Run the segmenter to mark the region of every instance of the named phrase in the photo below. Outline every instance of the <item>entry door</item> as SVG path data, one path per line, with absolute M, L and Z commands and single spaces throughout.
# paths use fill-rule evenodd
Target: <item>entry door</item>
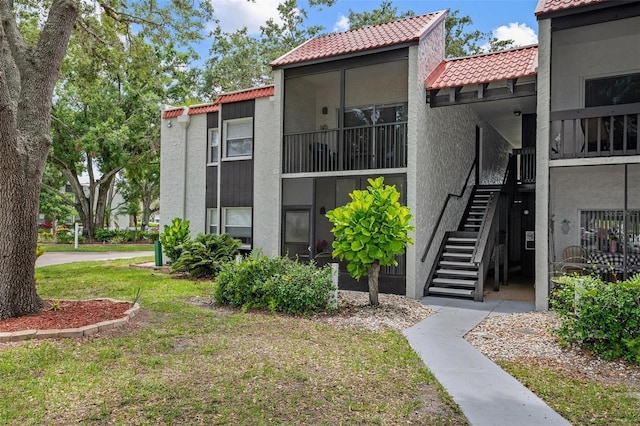
M 286 208 L 284 212 L 284 239 L 283 254 L 293 258 L 297 257 L 301 260 L 308 260 L 310 256 L 311 236 L 311 207 L 297 207 L 295 208 Z

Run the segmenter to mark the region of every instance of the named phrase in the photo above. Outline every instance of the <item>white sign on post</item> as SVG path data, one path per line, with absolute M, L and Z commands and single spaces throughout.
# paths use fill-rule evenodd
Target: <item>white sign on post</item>
M 78 249 L 78 239 L 79 225 L 76 221 L 74 228 L 74 249 Z

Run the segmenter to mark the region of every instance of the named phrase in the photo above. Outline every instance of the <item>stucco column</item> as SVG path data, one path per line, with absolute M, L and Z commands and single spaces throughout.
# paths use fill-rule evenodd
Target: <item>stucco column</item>
M 536 173 L 536 200 L 535 235 L 536 239 L 535 268 L 535 302 L 536 310 L 548 310 L 549 275 L 549 218 L 551 213 L 549 209 L 549 134 L 551 75 L 551 23 L 549 19 L 539 21 L 539 36 L 537 84 L 537 123 L 536 156 L 537 160 Z
M 408 151 L 407 164 L 407 204 L 414 216 L 414 224 L 418 229 L 417 222 L 418 218 L 416 215 L 418 211 L 417 206 L 417 149 L 418 129 L 417 124 L 420 117 L 420 106 L 419 102 L 424 102 L 424 97 L 415 95 L 418 93 L 424 93 L 424 84 L 420 85 L 417 77 L 418 73 L 418 50 L 416 46 L 409 49 L 408 72 L 408 113 L 407 136 Z M 417 249 L 416 245 L 408 245 L 406 253 L 406 296 L 410 298 L 421 298 L 423 291 L 417 279 Z M 416 240 L 415 234 L 411 236 Z

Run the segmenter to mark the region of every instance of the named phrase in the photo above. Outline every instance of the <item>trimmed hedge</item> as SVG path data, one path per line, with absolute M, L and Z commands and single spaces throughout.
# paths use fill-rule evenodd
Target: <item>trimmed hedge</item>
M 557 286 L 552 296 L 551 307 L 561 318 L 561 325 L 557 331 L 562 342 L 569 343 L 576 343 L 606 359 L 622 358 L 628 361 L 640 364 L 640 273 L 625 281 L 616 283 L 606 283 L 594 276 L 565 276 L 555 279 Z
M 216 279 L 214 290 L 214 297 L 217 302 L 235 307 L 240 307 L 244 310 L 253 309 L 267 309 L 273 312 L 281 312 L 291 314 L 304 314 L 335 309 L 335 300 L 333 294 L 335 288 L 331 279 L 331 267 L 327 265 L 319 269 L 313 262 L 307 264 L 303 264 L 285 257 L 267 257 L 255 252 L 239 263 L 231 263 L 225 264 Z

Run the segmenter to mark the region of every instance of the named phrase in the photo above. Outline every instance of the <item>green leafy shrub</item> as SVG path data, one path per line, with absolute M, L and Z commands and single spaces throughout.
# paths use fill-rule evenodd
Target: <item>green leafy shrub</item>
M 37 241 L 40 243 L 48 243 L 53 241 L 54 240 L 54 236 L 49 229 L 41 229 L 39 230 L 38 231 L 38 236 Z
M 552 309 L 557 312 L 561 320 L 561 325 L 557 331 L 562 342 L 569 343 L 576 343 L 596 353 L 605 359 L 623 358 L 628 361 L 640 364 L 640 274 L 623 282 L 613 283 L 605 283 L 597 277 L 589 276 L 566 276 L 555 280 L 557 287 L 554 291 L 551 302 Z
M 43 247 L 39 244 L 37 244 L 36 249 L 36 259 L 38 259 L 45 251 Z
M 242 244 L 241 241 L 234 239 L 227 234 L 216 235 L 212 234 L 199 234 L 195 240 L 189 241 L 182 245 L 182 251 L 180 257 L 172 264 L 171 271 L 187 272 L 192 276 L 198 278 L 215 276 L 220 270 L 223 264 L 234 259 Z
M 190 236 L 189 221 L 178 218 L 174 218 L 171 225 L 164 225 L 164 232 L 160 234 L 160 239 L 165 254 L 174 262 L 178 260 L 182 251 L 182 245 L 190 240 Z
M 74 232 L 69 229 L 59 229 L 56 233 L 56 242 L 62 244 L 70 244 L 74 243 Z M 78 235 L 78 242 L 80 243 L 84 242 L 84 238 L 82 235 Z
M 146 241 L 153 242 L 159 239 L 160 234 L 156 231 L 146 231 L 141 234 L 141 238 Z
M 332 301 L 332 294 L 335 289 L 331 279 L 331 268 L 329 264 L 319 269 L 314 263 L 308 264 L 287 260 L 285 267 L 285 273 L 270 277 L 264 284 L 264 289 L 267 295 L 268 307 L 272 312 L 283 312 L 289 314 L 302 314 L 317 311 L 331 310 L 335 307 Z
M 332 309 L 332 293 L 335 289 L 331 280 L 331 270 L 329 265 L 322 268 L 317 268 L 314 263 L 304 264 L 282 257 L 270 257 L 262 256 L 258 252 L 254 252 L 238 264 L 231 262 L 224 265 L 216 279 L 214 290 L 214 298 L 219 303 L 245 309 L 268 309 L 275 312 L 283 312 L 291 314 L 303 314 L 318 311 Z
M 100 228 L 95 230 L 95 237 L 97 241 L 108 242 L 110 242 L 114 235 L 115 235 L 115 231 L 105 228 Z

